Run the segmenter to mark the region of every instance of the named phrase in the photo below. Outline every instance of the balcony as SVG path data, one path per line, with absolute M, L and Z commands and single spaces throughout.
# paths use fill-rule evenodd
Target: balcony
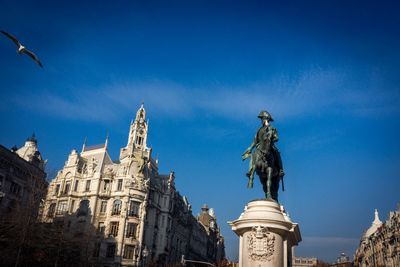
M 111 195 L 111 190 L 109 189 L 105 189 L 107 190 L 100 190 L 99 195 L 101 197 L 110 197 Z

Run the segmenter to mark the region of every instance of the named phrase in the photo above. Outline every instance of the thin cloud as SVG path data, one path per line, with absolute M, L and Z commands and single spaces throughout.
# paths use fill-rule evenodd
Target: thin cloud
M 199 114 L 223 117 L 235 120 L 241 120 L 253 115 L 263 109 L 267 109 L 273 114 L 279 114 L 279 119 L 293 118 L 311 114 L 315 112 L 344 112 L 354 116 L 365 116 L 400 113 L 400 94 L 396 91 L 381 91 L 376 88 L 369 88 L 357 89 L 358 83 L 354 81 L 344 72 L 326 71 L 318 69 L 302 73 L 297 77 L 281 77 L 266 83 L 256 83 L 240 88 L 231 88 L 220 86 L 205 88 L 189 88 L 175 83 L 158 81 L 144 82 L 125 82 L 118 84 L 107 85 L 100 88 L 89 88 L 77 90 L 73 90 L 69 98 L 64 98 L 52 92 L 46 92 L 36 95 L 18 96 L 14 101 L 22 108 L 37 112 L 43 112 L 60 118 L 94 121 L 108 121 L 117 119 L 123 113 L 134 111 L 136 106 L 143 101 L 147 104 L 156 115 L 168 118 L 190 118 Z

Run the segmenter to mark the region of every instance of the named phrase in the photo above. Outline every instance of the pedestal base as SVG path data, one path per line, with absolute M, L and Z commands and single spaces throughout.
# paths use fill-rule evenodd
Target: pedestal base
M 301 241 L 301 237 L 298 224 L 292 222 L 283 209 L 277 202 L 271 199 L 252 200 L 247 204 L 243 212 L 237 220 L 228 223 L 231 225 L 232 229 L 240 238 L 239 253 L 239 267 L 284 267 L 291 266 L 291 248 L 297 245 Z

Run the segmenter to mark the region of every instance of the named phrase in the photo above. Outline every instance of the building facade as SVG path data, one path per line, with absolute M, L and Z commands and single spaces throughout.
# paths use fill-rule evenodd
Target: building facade
M 398 211 L 391 212 L 387 221 L 382 223 L 379 218 L 378 211 L 375 209 L 375 217 L 373 222 L 369 229 L 365 232 L 360 241 L 359 247 L 357 248 L 354 260 L 354 265 L 362 267 L 373 266 L 381 266 L 396 267 L 400 266 L 400 205 L 397 210 Z
M 308 267 L 317 266 L 318 262 L 317 258 L 313 257 L 293 257 L 292 260 L 292 266 L 295 267 Z
M 24 145 L 19 149 L 14 147 L 10 150 L 0 145 L 0 218 L 4 219 L 9 218 L 18 213 L 22 213 L 26 214 L 24 210 L 29 210 L 35 219 L 39 210 L 40 200 L 44 198 L 47 189 L 46 174 L 44 170 L 45 162 L 42 158 L 37 146 L 37 141 L 34 135 L 27 139 Z
M 336 262 L 330 265 L 330 266 L 335 267 L 351 267 L 353 266 L 353 262 L 350 259 L 345 253 L 341 253 L 339 257 L 338 255 Z
M 75 150 L 71 151 L 63 169 L 59 171 L 56 177 L 50 184 L 42 218 L 43 222 L 55 222 L 60 221 L 69 228 L 71 234 L 85 233 L 89 235 L 88 250 L 93 264 L 100 266 L 139 266 L 151 263 L 163 266 L 167 263 L 179 262 L 182 256 L 194 241 L 187 238 L 195 234 L 204 242 L 196 246 L 196 251 L 206 250 L 209 243 L 223 242 L 222 236 L 215 230 L 208 232 L 205 226 L 192 215 L 190 206 L 185 198 L 176 190 L 174 181 L 175 177 L 173 172 L 164 175 L 158 173 L 158 161 L 153 159 L 151 154 L 152 150 L 147 146 L 148 124 L 143 104 L 137 112 L 135 119 L 131 122 L 128 138 L 127 145 L 121 149 L 119 159 L 114 162 L 110 157 L 107 149 L 108 143 L 108 137 L 104 144 L 88 147 L 85 142 L 80 153 Z M 212 262 L 220 261 L 218 257 L 224 257 L 224 252 L 217 255 L 205 253 L 202 259 Z M 196 226 L 201 230 L 195 231 Z

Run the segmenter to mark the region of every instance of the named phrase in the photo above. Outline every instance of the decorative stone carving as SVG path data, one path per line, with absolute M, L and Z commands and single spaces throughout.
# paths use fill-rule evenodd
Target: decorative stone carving
M 269 232 L 267 227 L 257 226 L 252 228 L 252 231 L 248 237 L 248 254 L 250 258 L 254 261 L 269 261 L 272 259 L 275 249 L 275 236 Z
M 172 186 L 174 185 L 175 175 L 174 171 L 171 171 L 168 178 L 168 187 L 170 190 L 171 186 Z
M 107 168 L 106 169 L 104 174 L 104 178 L 105 177 L 112 179 L 115 177 L 115 173 L 113 169 L 114 168 L 109 167 Z
M 87 165 L 87 169 L 86 170 L 88 175 L 93 175 L 95 173 L 97 165 L 98 165 L 98 161 L 94 158 L 90 158 Z
M 292 222 L 288 216 L 281 209 L 280 205 L 275 201 L 271 199 L 258 199 L 249 202 L 246 206 L 243 212 L 237 220 L 229 222 L 234 232 L 240 237 L 239 252 L 239 267 L 289 267 L 292 260 L 292 247 L 297 245 L 301 241 L 301 237 L 298 225 Z
M 137 160 L 137 175 L 142 174 L 144 173 L 145 167 L 146 167 L 148 162 L 149 162 L 147 158 L 143 157 L 138 157 Z

